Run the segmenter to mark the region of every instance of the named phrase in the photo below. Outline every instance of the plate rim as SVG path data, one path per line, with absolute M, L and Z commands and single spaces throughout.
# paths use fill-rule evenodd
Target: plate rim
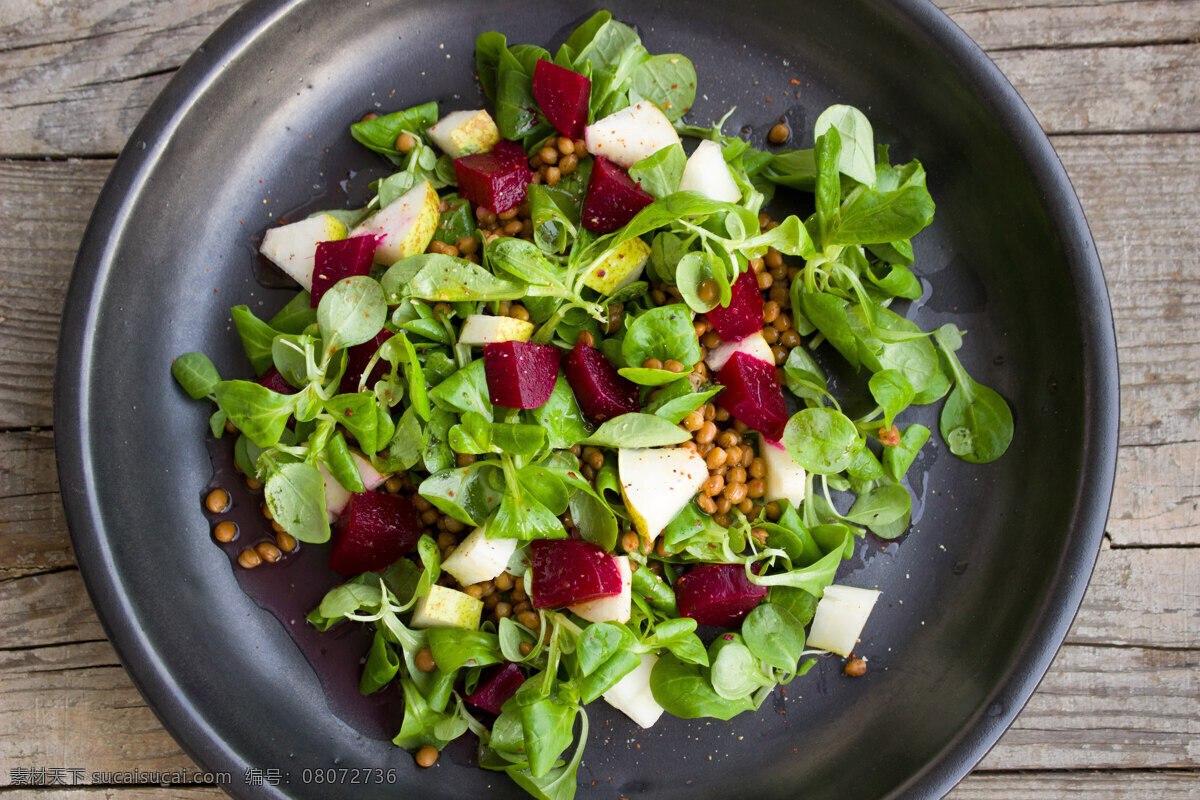
M 1052 228 L 1061 235 L 1061 247 L 1083 311 L 1079 316 L 1083 342 L 1083 383 L 1088 431 L 1082 459 L 1083 473 L 1097 490 L 1078 501 L 1077 527 L 1070 533 L 1045 603 L 1033 620 L 1011 673 L 994 688 L 985 707 L 929 762 L 888 798 L 940 798 L 966 776 L 1000 738 L 1035 691 L 1061 647 L 1082 602 L 1102 544 L 1115 481 L 1119 422 L 1119 371 L 1114 320 L 1099 256 L 1079 199 L 1047 135 L 1017 91 L 984 51 L 930 0 L 887 0 L 885 7 L 923 33 L 949 62 L 959 68 L 1027 165 L 1035 185 L 1042 191 Z M 88 446 L 89 415 L 86 377 L 100 292 L 113 265 L 116 238 L 107 233 L 125 228 L 131 210 L 184 114 L 231 61 L 283 16 L 310 0 L 250 0 L 211 33 L 170 80 L 133 131 L 103 186 L 81 241 L 64 302 L 53 389 L 55 448 L 62 502 L 76 560 L 94 608 L 128 675 L 164 727 L 202 771 L 238 773 L 242 767 L 233 751 L 207 723 L 158 658 L 148 636 L 129 623 L 130 601 L 114 570 L 101 520 L 100 503 L 88 479 L 96 473 Z M 286 797 L 277 786 L 255 787 L 270 797 Z

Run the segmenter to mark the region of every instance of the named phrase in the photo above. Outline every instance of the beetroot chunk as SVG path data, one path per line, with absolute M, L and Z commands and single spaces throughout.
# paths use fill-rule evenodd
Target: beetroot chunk
M 536 539 L 530 543 L 531 553 L 532 589 L 531 602 L 534 608 L 559 608 L 620 594 L 622 586 L 621 574 L 616 560 L 601 547 L 587 542 L 569 539 L 552 540 Z
M 537 408 L 545 404 L 553 391 L 557 378 L 561 353 L 555 347 L 516 341 L 486 344 L 483 349 L 485 373 L 491 402 L 496 405 L 521 409 Z
M 547 119 L 559 133 L 577 140 L 583 137 L 587 119 L 591 89 L 591 79 L 578 73 L 544 60 L 539 60 L 535 66 L 532 87 L 534 97 Z
M 274 392 L 285 395 L 296 394 L 299 390 L 291 385 L 283 376 L 276 367 L 272 366 L 261 376 L 256 379 L 257 383 Z
M 491 670 L 487 677 L 481 680 L 475 691 L 465 698 L 466 702 L 491 713 L 499 715 L 505 702 L 512 697 L 527 679 L 517 664 L 508 662 Z
M 596 157 L 585 196 L 582 212 L 582 225 L 590 230 L 600 233 L 608 233 L 625 225 L 643 208 L 653 202 L 654 198 L 633 181 L 621 167 L 601 157 Z
M 339 393 L 356 393 L 363 374 L 374 355 L 383 344 L 395 334 L 385 328 L 369 341 L 347 349 L 347 365 L 339 386 Z M 367 389 L 373 389 L 375 383 L 383 378 L 390 365 L 381 358 L 376 363 L 367 381 Z
M 342 240 L 322 242 L 317 245 L 310 296 L 312 308 L 317 308 L 320 300 L 326 291 L 339 281 L 347 277 L 368 275 L 372 268 L 377 239 L 374 235 L 361 235 Z
M 568 382 L 585 416 L 594 423 L 599 423 L 623 414 L 639 411 L 638 388 L 634 383 L 619 375 L 617 369 L 598 349 L 579 342 L 567 357 L 564 371 Z
M 333 540 L 329 563 L 332 570 L 345 574 L 356 574 L 383 569 L 411 550 L 415 546 L 421 535 L 420 523 L 411 502 L 405 497 L 373 492 L 352 493 L 349 503 L 336 525 L 337 533 Z
M 736 419 L 776 441 L 781 438 L 788 419 L 786 404 L 774 366 L 744 352 L 736 352 L 717 373 L 717 382 L 725 387 L 716 398 L 716 402 Z
M 502 140 L 490 152 L 468 155 L 455 160 L 454 166 L 460 194 L 471 202 L 499 214 L 516 207 L 525 200 L 527 188 L 532 179 L 533 174 L 528 165 L 523 148 L 517 143 Z
M 736 625 L 768 595 L 768 588 L 751 583 L 746 575 L 744 566 L 740 564 L 717 564 L 699 568 L 685 574 L 676 581 L 674 587 L 680 615 L 695 619 L 698 624 L 731 627 Z
M 748 269 L 737 278 L 731 288 L 732 298 L 730 303 L 727 307 L 718 306 L 707 313 L 707 318 L 723 341 L 733 342 L 762 330 L 764 301 L 754 272 Z

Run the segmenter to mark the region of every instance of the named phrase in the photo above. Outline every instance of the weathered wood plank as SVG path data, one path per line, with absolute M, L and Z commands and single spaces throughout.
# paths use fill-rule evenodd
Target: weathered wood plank
M 59 163 L 0 162 L 0 217 L 5 223 L 0 231 L 0 294 L 5 300 L 0 312 L 0 375 L 0 427 L 50 426 L 54 363 L 63 300 L 74 259 L 95 200 L 112 165 L 108 160 Z
M 4 542 L 3 553 L 0 557 L 0 578 L 35 572 L 42 572 L 75 565 L 58 493 L 52 435 L 49 431 L 0 433 L 0 541 Z
M 1055 2 L 1032 0 L 1026 2 L 977 0 L 973 2 L 942 2 L 938 5 L 983 48 L 990 51 L 1032 48 L 1123 46 L 1187 41 L 1200 37 L 1200 4 L 1194 0 L 1144 0 L 1112 2 L 1082 2 L 1078 0 L 1059 0 Z
M 104 640 L 105 635 L 89 599 L 80 573 L 73 569 L 0 581 L 0 618 L 6 621 L 0 628 L 0 650 L 37 647 Z
M 1172 768 L 1200 766 L 1200 692 L 1196 691 L 1196 676 L 1200 663 L 1200 651 L 1068 646 L 1062 649 L 1041 685 L 1010 728 L 981 764 L 981 769 Z
M 44 25 L 40 23 L 46 12 L 42 4 L 5 0 L 0 6 L 0 19 L 7 20 L 0 32 L 0 105 L 6 132 L 5 155 L 78 155 L 117 152 L 169 78 L 169 72 L 177 68 L 216 26 L 241 4 L 227 0 L 198 0 L 194 3 L 164 0 L 142 3 L 122 3 L 117 0 L 55 4 Z
M 1165 549 L 1115 549 L 1104 543 L 1086 595 L 1067 639 L 1070 643 L 1098 645 L 1124 645 L 1179 648 L 1199 648 L 1200 641 L 1200 549 L 1193 548 Z
M 1121 441 L 1125 444 L 1150 445 L 1195 441 L 1200 437 L 1195 424 L 1200 415 L 1200 330 L 1195 323 L 1200 307 L 1200 272 L 1195 267 L 1200 256 L 1200 206 L 1192 188 L 1200 182 L 1200 137 L 1191 135 L 1163 136 L 1086 136 L 1054 137 L 1054 143 L 1085 209 L 1105 271 L 1115 319 L 1121 367 L 1122 417 Z
M 24 650 L 0 652 L 0 694 L 5 698 L 0 705 L 0 771 L 7 775 L 13 766 L 84 767 L 88 770 L 190 770 L 195 768 L 162 726 L 136 690 L 107 641 Z
M 1013 84 L 1048 133 L 1170 132 L 1200 130 L 1200 44 L 1156 46 L 1004 51 L 991 54 L 995 63 Z
M 1125 771 L 1067 772 L 1039 772 L 1016 774 L 992 774 L 978 769 L 947 796 L 945 800 L 1059 800 L 1065 797 L 1078 797 L 1090 800 L 1163 800 L 1167 798 L 1186 800 L 1200 797 L 1200 772 L 1149 772 L 1145 773 Z
M 1152 447 L 1121 447 L 1119 454 L 1113 500 L 1107 530 L 1115 545 L 1174 544 L 1200 544 L 1200 456 L 1200 446 L 1196 442 Z

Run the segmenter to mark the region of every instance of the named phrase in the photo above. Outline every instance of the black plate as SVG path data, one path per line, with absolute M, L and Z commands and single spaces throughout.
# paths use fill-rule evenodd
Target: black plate
M 1117 439 L 1117 374 L 1113 325 L 1100 267 L 1080 206 L 1051 147 L 1017 94 L 980 50 L 931 4 L 912 1 L 650 3 L 621 0 L 608 4 L 617 17 L 638 25 L 651 52 L 683 52 L 697 63 L 701 92 L 691 118 L 704 123 L 737 105 L 729 130 L 749 125 L 758 141 L 782 114 L 803 134 L 829 102 L 850 102 L 866 111 L 897 159 L 922 158 L 938 208 L 935 224 L 917 239 L 918 270 L 934 290 L 915 318 L 927 330 L 949 320 L 970 331 L 962 356 L 970 372 L 1010 399 L 1018 422 L 1012 448 L 1000 462 L 977 468 L 950 457 L 936 433 L 915 489 L 925 509 L 913 535 L 885 553 L 870 545 L 847 581 L 885 591 L 859 649 L 872 660 L 865 679 L 845 679 L 835 658 L 733 724 L 665 719 L 648 733 L 597 703 L 581 781 L 582 797 L 935 797 L 945 792 L 977 762 L 1017 714 L 1050 663 L 1080 602 L 1099 546 L 1111 492 Z M 282 213 L 348 201 L 338 185 L 354 170 L 383 167 L 350 139 L 345 126 L 368 110 L 392 110 L 434 97 L 448 109 L 480 106 L 472 75 L 474 35 L 495 28 L 517 41 L 555 45 L 586 13 L 575 3 L 389 1 L 354 2 L 252 2 L 232 17 L 180 71 L 137 129 L 110 178 L 85 236 L 66 303 L 56 388 L 56 429 L 63 496 L 78 558 L 97 610 L 134 680 L 169 729 L 204 769 L 230 771 L 238 797 L 339 795 L 304 770 L 330 766 L 394 768 L 404 794 L 425 797 L 521 797 L 504 776 L 469 768 L 471 747 L 450 747 L 435 771 L 420 772 L 407 754 L 359 733 L 330 712 L 317 677 L 281 624 L 243 593 L 224 554 L 212 544 L 197 500 L 212 471 L 203 441 L 207 408 L 186 398 L 168 375 L 171 358 L 192 349 L 208 352 L 227 376 L 248 373 L 226 310 L 240 301 L 269 314 L 290 294 L 262 288 L 253 280 L 255 238 Z M 278 769 L 287 780 L 274 787 L 244 785 L 245 768 Z M 397 797 L 397 787 L 372 783 L 354 788 L 359 797 Z M 352 200 L 366 195 L 361 174 L 348 186 Z

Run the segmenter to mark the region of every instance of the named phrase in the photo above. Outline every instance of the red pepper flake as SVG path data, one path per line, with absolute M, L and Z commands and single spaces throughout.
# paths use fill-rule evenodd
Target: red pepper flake
M 791 79 L 790 82 L 793 85 L 800 85 L 800 82 L 796 79 Z
M 882 427 L 877 431 L 877 436 L 882 445 L 889 447 L 895 447 L 901 444 L 901 437 L 897 426 L 893 424 L 892 426 L 886 428 Z
M 772 98 L 768 97 L 766 99 L 765 97 L 765 102 L 768 103 L 772 102 Z

